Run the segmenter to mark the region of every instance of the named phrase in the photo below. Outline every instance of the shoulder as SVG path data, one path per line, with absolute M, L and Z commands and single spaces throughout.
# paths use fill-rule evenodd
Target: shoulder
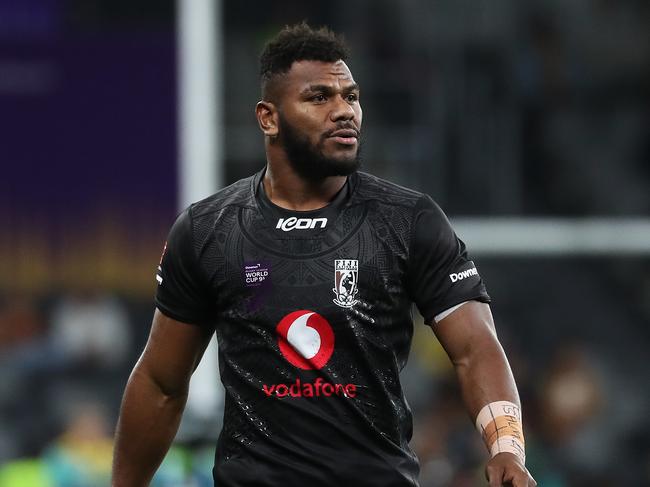
M 421 205 L 424 200 L 430 200 L 430 198 L 421 192 L 408 188 L 382 178 L 363 172 L 357 172 L 357 182 L 355 190 L 355 198 L 361 201 L 373 200 L 383 205 L 396 206 L 411 208 Z
M 254 182 L 257 174 L 246 178 L 242 179 L 220 190 L 212 195 L 190 205 L 181 212 L 172 228 L 172 234 L 181 234 L 194 243 L 194 247 L 202 245 L 203 241 L 210 236 L 215 227 L 227 227 L 235 222 L 240 208 L 254 207 Z
M 356 185 L 352 203 L 366 203 L 372 201 L 380 208 L 389 206 L 399 210 L 400 214 L 404 212 L 410 214 L 417 213 L 419 209 L 427 207 L 434 203 L 431 197 L 421 192 L 364 172 L 357 172 Z
M 430 195 L 400 185 L 366 173 L 358 172 L 356 196 L 360 202 L 365 203 L 369 201 L 373 201 L 372 205 L 375 209 L 375 213 L 380 214 L 382 219 L 389 217 L 395 222 L 400 222 L 401 228 L 406 231 L 420 227 L 425 226 L 439 233 L 448 233 L 453 231 L 445 213 Z
M 257 175 L 254 175 L 235 182 L 210 196 L 194 203 L 188 207 L 186 211 L 192 220 L 212 218 L 218 213 L 225 209 L 230 208 L 250 207 L 254 205 L 254 180 Z

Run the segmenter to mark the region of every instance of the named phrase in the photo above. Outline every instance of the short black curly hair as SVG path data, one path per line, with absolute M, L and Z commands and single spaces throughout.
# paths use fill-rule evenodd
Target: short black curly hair
M 267 42 L 260 56 L 260 78 L 263 96 L 265 96 L 267 84 L 274 76 L 288 72 L 294 62 L 306 60 L 314 61 L 333 62 L 340 60 L 347 61 L 349 54 L 349 50 L 343 37 L 326 27 L 314 29 L 304 22 L 285 26 L 275 37 Z

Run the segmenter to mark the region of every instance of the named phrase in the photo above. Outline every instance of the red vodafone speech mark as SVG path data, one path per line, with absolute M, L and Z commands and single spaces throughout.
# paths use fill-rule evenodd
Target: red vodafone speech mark
M 317 313 L 309 310 L 301 310 L 290 313 L 281 319 L 276 328 L 278 335 L 278 342 L 281 353 L 292 365 L 305 370 L 320 369 L 329 361 L 334 349 L 334 334 L 331 326 L 326 319 Z

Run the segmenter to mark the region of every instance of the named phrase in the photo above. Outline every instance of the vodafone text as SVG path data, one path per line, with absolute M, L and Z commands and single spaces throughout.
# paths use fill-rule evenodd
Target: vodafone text
M 450 278 L 452 282 L 456 282 L 472 276 L 478 276 L 478 272 L 476 268 L 474 266 L 473 268 L 463 271 L 457 273 L 453 273 L 449 275 Z
M 327 224 L 327 218 L 303 218 L 289 217 L 288 219 L 280 218 L 276 225 L 276 229 L 280 229 L 286 232 L 296 229 L 298 230 L 313 229 L 317 227 L 321 228 L 325 228 Z
M 356 395 L 356 384 L 344 384 L 324 382 L 322 378 L 318 377 L 313 383 L 303 382 L 298 378 L 293 384 L 275 384 L 269 385 L 263 384 L 262 389 L 267 397 L 274 395 L 278 397 L 301 397 L 342 396 L 353 399 Z

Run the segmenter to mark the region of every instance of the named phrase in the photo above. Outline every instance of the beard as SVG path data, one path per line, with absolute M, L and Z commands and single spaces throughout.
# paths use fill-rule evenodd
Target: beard
M 322 136 L 318 143 L 314 144 L 290 124 L 280 114 L 279 119 L 280 134 L 282 134 L 280 142 L 285 150 L 290 166 L 301 178 L 307 181 L 317 182 L 331 176 L 349 176 L 358 170 L 361 165 L 361 141 L 359 137 L 356 153 L 352 157 L 336 158 L 326 156 L 324 152 L 324 146 L 327 136 Z

